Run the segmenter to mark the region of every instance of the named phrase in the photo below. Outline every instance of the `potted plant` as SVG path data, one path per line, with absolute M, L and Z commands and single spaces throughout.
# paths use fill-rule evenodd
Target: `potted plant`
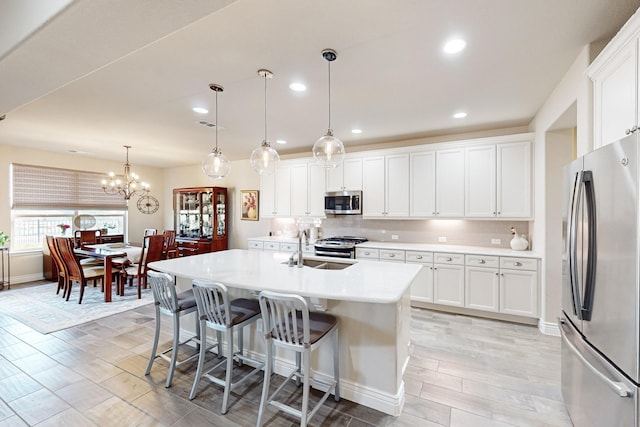
M 0 247 L 3 247 L 8 246 L 10 239 L 8 235 L 1 231 L 0 232 Z

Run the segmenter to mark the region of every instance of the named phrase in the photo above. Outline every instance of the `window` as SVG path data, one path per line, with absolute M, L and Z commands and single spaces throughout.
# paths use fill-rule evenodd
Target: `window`
M 11 164 L 11 198 L 12 214 L 11 247 L 12 251 L 41 250 L 46 235 L 60 236 L 64 235 L 73 236 L 75 229 L 101 229 L 109 234 L 126 234 L 127 212 L 126 200 L 119 196 L 109 195 L 103 192 L 100 183 L 102 175 L 97 173 L 19 164 Z M 89 224 L 78 221 L 81 215 L 93 219 Z

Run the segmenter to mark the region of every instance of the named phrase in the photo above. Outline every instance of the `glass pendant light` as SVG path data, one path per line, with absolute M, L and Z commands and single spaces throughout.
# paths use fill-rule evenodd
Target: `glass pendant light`
M 331 49 L 324 49 L 322 53 L 323 58 L 328 61 L 329 89 L 329 124 L 328 129 L 325 135 L 316 141 L 312 149 L 314 157 L 318 163 L 327 168 L 334 168 L 341 164 L 344 159 L 345 151 L 343 142 L 334 136 L 331 127 L 331 94 L 330 90 L 331 84 L 330 75 L 330 65 L 337 57 L 337 53 Z
M 265 105 L 264 138 L 260 146 L 252 151 L 250 158 L 251 167 L 258 173 L 268 175 L 272 174 L 276 171 L 277 165 L 280 159 L 279 155 L 276 150 L 271 147 L 267 139 L 267 79 L 273 78 L 273 74 L 270 70 L 263 69 L 258 70 L 258 75 L 264 78 Z
M 203 171 L 208 177 L 216 179 L 222 178 L 229 174 L 231 168 L 231 164 L 227 157 L 222 154 L 218 147 L 218 92 L 223 92 L 223 87 L 213 83 L 208 86 L 216 93 L 215 131 L 215 147 L 202 162 L 201 166 Z

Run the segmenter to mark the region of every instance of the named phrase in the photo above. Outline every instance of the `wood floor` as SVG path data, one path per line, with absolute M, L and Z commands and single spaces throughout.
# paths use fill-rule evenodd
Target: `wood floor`
M 154 320 L 151 305 L 48 335 L 40 334 L 0 312 L 0 426 L 239 426 L 243 427 L 255 425 L 261 390 L 261 379 L 249 384 L 232 397 L 229 413 L 220 415 L 221 397 L 220 387 L 201 382 L 198 396 L 192 402 L 188 399 L 196 364 L 186 366 L 177 371 L 171 388 L 164 389 L 167 363 L 157 361 L 149 377 L 144 375 L 153 336 Z M 406 404 L 400 417 L 392 417 L 342 399 L 336 403 L 331 398 L 312 420 L 312 425 L 361 427 L 374 426 L 572 426 L 562 402 L 559 384 L 559 338 L 542 335 L 533 327 L 417 309 L 412 309 L 412 356 L 405 375 Z M 267 426 L 297 426 L 295 419 L 271 409 L 267 414 Z M 164 322 L 162 338 L 168 343 L 170 338 L 170 322 Z M 292 400 L 299 398 L 299 391 L 293 385 L 288 389 Z

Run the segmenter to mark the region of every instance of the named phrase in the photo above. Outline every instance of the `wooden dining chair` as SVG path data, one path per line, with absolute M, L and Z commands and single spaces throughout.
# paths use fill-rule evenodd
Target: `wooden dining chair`
M 153 228 L 146 228 L 144 231 L 144 237 L 152 235 L 156 235 L 157 233 L 157 229 Z
M 80 294 L 78 304 L 82 302 L 85 287 L 88 281 L 94 281 L 94 283 L 99 280 L 102 282 L 102 288 L 104 291 L 104 286 L 112 286 L 104 283 L 104 268 L 96 266 L 90 267 L 83 267 L 80 263 L 74 252 L 74 244 L 72 238 L 56 237 L 55 242 L 57 248 L 61 259 L 63 263 L 63 267 L 66 279 L 66 300 L 68 301 L 70 296 L 73 282 L 78 282 L 80 287 Z M 117 282 L 119 279 L 119 269 L 114 269 L 112 273 L 115 275 Z
M 67 284 L 66 285 L 67 280 L 65 272 L 65 267 L 61 258 L 59 252 L 55 243 L 55 239 L 52 235 L 47 235 L 46 240 L 47 246 L 57 268 L 58 272 L 57 278 L 58 284 L 56 294 L 59 294 L 60 290 L 63 290 L 63 298 L 66 296 Z
M 150 235 L 144 237 L 139 264 L 133 264 L 124 270 L 130 286 L 135 278 L 137 279 L 137 286 L 138 298 L 141 299 L 141 289 L 147 287 L 147 264 L 153 262 L 163 260 L 164 235 Z M 124 295 L 124 284 L 125 280 L 122 280 L 120 287 L 120 293 Z
M 176 240 L 176 234 L 175 230 L 164 230 L 163 233 L 164 238 L 163 255 L 163 259 L 169 259 L 177 257 L 178 250 Z
M 87 245 L 97 244 L 102 243 L 102 239 L 100 230 L 75 230 L 74 236 L 76 240 L 76 244 L 78 248 L 83 248 Z

